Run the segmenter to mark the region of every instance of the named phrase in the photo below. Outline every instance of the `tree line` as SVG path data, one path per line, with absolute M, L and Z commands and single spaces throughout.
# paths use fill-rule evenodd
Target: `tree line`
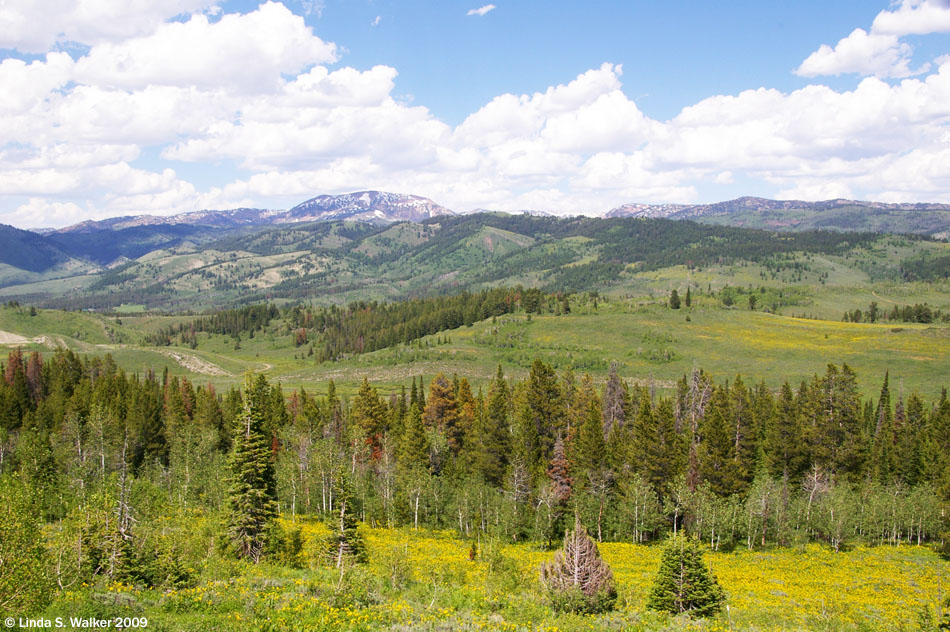
M 776 392 L 738 377 L 717 382 L 699 368 L 684 376 L 669 395 L 659 395 L 651 385 L 625 382 L 614 367 L 602 389 L 589 377 L 557 372 L 538 359 L 525 379 L 511 380 L 500 370 L 485 388 L 474 389 L 466 378 L 439 374 L 384 395 L 366 380 L 351 398 L 341 398 L 331 380 L 324 396 L 296 390 L 288 395 L 259 375 L 224 393 L 165 374 L 128 375 L 108 357 L 85 358 L 63 349 L 46 359 L 14 350 L 3 365 L 0 383 L 0 492 L 10 505 L 24 510 L 0 526 L 20 536 L 45 524 L 43 549 L 30 549 L 45 573 L 63 588 L 101 575 L 156 585 L 187 583 L 200 562 L 215 551 L 255 559 L 294 560 L 299 554 L 299 534 L 282 532 L 273 517 L 316 516 L 336 526 L 328 551 L 351 547 L 357 519 L 375 525 L 451 528 L 468 537 L 486 534 L 512 541 L 533 539 L 555 544 L 575 516 L 597 540 L 656 541 L 672 532 L 696 535 L 715 548 L 771 546 L 821 540 L 836 550 L 852 544 L 945 543 L 950 500 L 950 402 L 945 391 L 935 403 L 893 389 L 886 374 L 878 398 L 861 399 L 853 370 L 834 365 L 795 386 L 786 383 Z
M 272 320 L 282 318 L 297 347 L 308 346 L 319 363 L 325 361 L 409 343 L 425 336 L 473 324 L 478 321 L 523 310 L 529 313 L 538 313 L 557 302 L 558 310 L 570 311 L 568 299 L 562 295 L 547 295 L 536 289 L 517 288 L 500 288 L 435 297 L 415 298 L 400 302 L 354 301 L 345 306 L 317 307 L 299 304 L 280 310 L 276 305 L 262 304 L 221 311 L 186 322 L 170 325 L 146 336 L 146 342 L 153 345 L 188 344 L 197 346 L 197 333 L 218 334 L 232 336 L 237 340 L 253 336 L 270 325 Z

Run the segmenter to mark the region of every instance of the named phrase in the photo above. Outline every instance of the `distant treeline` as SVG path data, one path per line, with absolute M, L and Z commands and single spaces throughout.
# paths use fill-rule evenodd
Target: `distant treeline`
M 517 287 L 494 289 L 428 298 L 417 298 L 395 303 L 356 301 L 346 306 L 317 307 L 297 305 L 281 311 L 274 305 L 259 305 L 221 311 L 192 321 L 167 327 L 147 337 L 148 344 L 168 345 L 177 340 L 184 344 L 196 344 L 195 334 L 199 332 L 228 335 L 236 338 L 253 336 L 276 318 L 284 317 L 297 346 L 310 345 L 318 361 L 337 359 L 344 355 L 364 353 L 414 341 L 424 336 L 449 330 L 521 309 L 528 312 L 538 312 L 550 301 L 557 300 L 564 306 L 566 297 L 542 294 L 540 290 Z
M 901 265 L 901 272 L 904 279 L 908 281 L 932 281 L 950 278 L 950 255 L 941 255 L 943 256 L 915 258 L 903 261 Z
M 866 322 L 872 323 L 883 321 L 927 324 L 937 322 L 950 322 L 950 314 L 945 313 L 938 309 L 934 309 L 927 304 L 901 305 L 895 305 L 889 310 L 880 308 L 877 302 L 871 302 L 867 310 L 856 309 L 845 313 L 842 321 L 855 323 Z
M 181 323 L 163 328 L 157 332 L 146 336 L 146 343 L 163 346 L 171 344 L 174 337 L 185 343 L 195 342 L 195 334 L 199 332 L 232 336 L 252 335 L 266 327 L 271 320 L 280 316 L 280 310 L 276 305 L 263 303 L 234 309 L 222 310 L 206 316 L 199 317 L 187 324 Z

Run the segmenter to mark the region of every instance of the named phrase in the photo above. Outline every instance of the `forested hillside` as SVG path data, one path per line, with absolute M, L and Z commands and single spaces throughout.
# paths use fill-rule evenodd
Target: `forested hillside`
M 658 219 L 614 218 L 561 218 L 481 213 L 464 216 L 444 216 L 385 225 L 350 222 L 324 222 L 277 227 L 239 227 L 220 239 L 209 241 L 212 229 L 186 226 L 142 226 L 104 233 L 69 233 L 70 243 L 97 264 L 115 259 L 110 269 L 53 283 L 26 283 L 2 289 L 4 296 L 58 308 L 108 309 L 127 304 L 174 311 L 217 308 L 278 299 L 342 304 L 355 300 L 398 300 L 413 296 L 472 291 L 501 284 L 539 287 L 549 292 L 620 291 L 636 285 L 640 277 L 654 271 L 678 267 L 697 272 L 713 267 L 759 265 L 774 270 L 808 268 L 810 258 L 829 260 L 868 279 L 944 279 L 940 260 L 947 256 L 946 244 L 916 237 L 890 238 L 875 234 L 809 231 L 785 233 Z M 899 252 L 881 246 L 894 238 L 903 242 Z
M 13 609 L 46 603 L 61 587 L 104 581 L 182 589 L 196 584 L 200 568 L 222 555 L 294 565 L 302 554 L 301 531 L 277 526 L 276 515 L 320 517 L 331 524 L 343 513 L 354 521 L 340 533 L 346 547 L 357 546 L 356 520 L 374 526 L 450 529 L 466 538 L 557 542 L 576 515 L 597 541 L 651 542 L 674 530 L 696 535 L 716 550 L 820 542 L 836 551 L 852 546 L 945 543 L 950 492 L 950 404 L 945 390 L 936 402 L 896 390 L 884 374 L 879 398 L 860 399 L 852 369 L 833 365 L 810 380 L 774 391 L 740 377 L 715 382 L 700 369 L 682 377 L 671 396 L 656 395 L 649 386 L 627 383 L 612 372 L 602 390 L 587 376 L 556 372 L 538 359 L 524 380 L 509 380 L 500 370 L 486 389 L 473 390 L 465 376 L 439 374 L 427 382 L 412 380 L 396 394 L 385 398 L 367 381 L 351 399 L 340 398 L 331 380 L 325 393 L 284 392 L 261 377 L 248 376 L 243 390 L 223 392 L 165 375 L 128 376 L 108 358 L 84 358 L 63 350 L 47 359 L 14 351 L 5 360 L 0 387 L 2 489 L 6 499 L 28 510 L 4 537 L 16 537 L 41 528 L 50 535 L 14 563 L 26 585 Z M 197 532 L 175 516 L 203 525 Z

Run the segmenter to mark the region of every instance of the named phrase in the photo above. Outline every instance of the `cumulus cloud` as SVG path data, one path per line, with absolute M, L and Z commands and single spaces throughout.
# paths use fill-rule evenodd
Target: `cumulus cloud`
M 872 25 L 872 31 L 876 33 L 897 35 L 924 34 L 943 32 L 950 32 L 950 3 L 946 0 L 904 0 L 896 11 L 882 11 L 876 17 Z
M 496 6 L 492 4 L 488 4 L 476 9 L 470 9 L 465 15 L 470 16 L 476 15 L 481 16 L 487 15 L 486 14 L 496 8 Z
M 888 12 L 904 21 L 856 32 L 803 63 L 803 74 L 824 74 L 846 67 L 867 75 L 852 91 L 811 84 L 791 93 L 765 88 L 704 98 L 665 122 L 650 118 L 624 93 L 622 66 L 606 63 L 537 92 L 501 94 L 475 109 L 457 126 L 445 124 L 424 107 L 394 97 L 397 69 L 382 65 L 366 69 L 333 66 L 340 49 L 316 36 L 299 15 L 273 1 L 248 12 L 211 19 L 200 11 L 90 42 L 82 55 L 48 52 L 30 63 L 11 58 L 0 61 L 0 196 L 8 211 L 0 221 L 28 226 L 61 225 L 92 217 L 244 206 L 286 207 L 313 195 L 371 188 L 424 194 L 451 208 L 540 209 L 561 213 L 601 212 L 625 202 L 686 202 L 698 200 L 698 191 L 749 181 L 791 198 L 861 197 L 888 200 L 949 200 L 950 192 L 950 56 L 934 60 L 932 69 L 911 78 L 911 53 L 898 38 L 913 27 L 913 11 L 934 11 L 932 5 L 917 0 Z M 200 189 L 189 181 L 189 162 L 207 173 L 222 165 L 220 181 Z
M 180 15 L 211 8 L 217 0 L 45 0 L 41 3 L 34 0 L 5 0 L 0 6 L 0 48 L 16 49 L 28 53 L 46 53 L 58 42 L 80 42 L 90 45 L 149 34 L 167 19 Z
M 150 35 L 95 47 L 77 63 L 76 76 L 78 80 L 101 86 L 134 89 L 152 85 L 191 86 L 202 88 L 219 88 L 244 92 L 268 91 L 280 86 L 281 74 L 294 74 L 314 64 L 332 62 L 337 59 L 336 46 L 315 36 L 303 20 L 280 3 L 268 2 L 248 14 L 230 14 L 213 23 L 203 14 L 194 15 L 186 22 L 166 22 Z
M 896 35 L 868 32 L 858 28 L 832 48 L 827 45 L 823 45 L 809 56 L 795 71 L 798 75 L 809 77 L 853 73 L 883 77 L 901 78 L 925 72 L 929 69 L 929 64 L 917 70 L 911 70 L 910 65 L 912 59 L 913 49 L 909 44 L 900 42 Z
M 950 32 L 950 0 L 902 0 L 896 10 L 883 10 L 876 16 L 869 32 L 859 27 L 833 47 L 823 44 L 805 60 L 794 72 L 799 75 L 809 77 L 855 73 L 886 78 L 901 78 L 926 73 L 932 65 L 926 61 L 916 69 L 911 68 L 914 47 L 898 39 L 904 35 Z

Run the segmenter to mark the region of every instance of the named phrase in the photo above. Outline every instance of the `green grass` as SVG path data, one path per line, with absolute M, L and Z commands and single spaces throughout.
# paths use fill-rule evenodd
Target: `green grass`
M 414 343 L 319 365 L 306 355 L 309 346 L 294 347 L 288 326 L 279 320 L 252 338 L 243 334 L 238 348 L 230 336 L 198 334 L 198 347 L 143 348 L 145 336 L 171 324 L 191 322 L 193 315 L 164 316 L 136 311 L 109 316 L 92 313 L 39 310 L 31 317 L 27 307 L 0 309 L 0 329 L 25 337 L 24 347 L 51 353 L 56 346 L 66 346 L 80 353 L 112 354 L 125 370 L 141 373 L 152 364 L 193 380 L 222 387 L 238 384 L 246 370 L 262 371 L 289 390 L 299 388 L 321 393 L 332 378 L 345 393 L 354 391 L 365 376 L 386 391 L 396 391 L 414 376 L 458 373 L 478 386 L 488 383 L 499 365 L 512 377 L 525 376 L 536 357 L 562 371 L 571 369 L 579 375 L 590 372 L 598 382 L 604 380 L 611 364 L 617 363 L 621 377 L 667 389 L 697 366 L 721 380 L 737 376 L 776 388 L 787 378 L 793 385 L 825 370 L 826 363 L 848 364 L 857 371 L 863 394 L 876 395 L 885 371 L 908 392 L 919 391 L 926 399 L 936 399 L 950 372 L 950 326 L 895 323 L 842 323 L 843 311 L 866 307 L 874 299 L 884 311 L 892 304 L 926 302 L 939 309 L 950 310 L 950 295 L 945 284 L 907 284 L 883 283 L 853 287 L 768 286 L 760 302 L 766 304 L 780 295 L 794 304 L 781 307 L 778 314 L 747 310 L 746 295 L 739 295 L 734 308 L 724 308 L 717 295 L 705 295 L 701 282 L 693 285 L 693 308 L 670 311 L 665 305 L 667 289 L 658 289 L 600 300 L 598 306 L 575 299 L 573 313 L 559 316 L 515 314 L 427 337 Z M 685 267 L 656 272 L 649 284 L 683 289 L 682 281 L 693 281 Z M 804 314 L 823 320 L 792 317 Z
M 659 563 L 660 547 L 608 542 L 598 547 L 612 568 L 619 596 L 615 611 L 594 616 L 554 612 L 538 584 L 538 567 L 554 555 L 531 542 L 504 546 L 499 553 L 509 561 L 510 569 L 491 572 L 485 559 L 468 560 L 470 542 L 446 532 L 362 528 L 367 540 L 369 563 L 340 571 L 320 565 L 316 555 L 327 530 L 320 522 L 298 522 L 304 541 L 303 568 L 295 569 L 269 564 L 253 565 L 224 559 L 197 569 L 192 585 L 173 589 L 152 589 L 120 582 L 75 586 L 58 593 L 46 612 L 48 618 L 96 612 L 108 616 L 147 616 L 149 629 L 185 631 L 246 630 L 290 631 L 294 630 L 435 632 L 452 630 L 514 632 L 577 632 L 595 630 L 749 632 L 917 630 L 922 616 L 935 619 L 950 567 L 927 548 L 913 546 L 862 548 L 837 554 L 819 544 L 786 549 L 705 553 L 705 559 L 726 591 L 729 609 L 710 619 L 694 619 L 646 610 L 646 601 Z

